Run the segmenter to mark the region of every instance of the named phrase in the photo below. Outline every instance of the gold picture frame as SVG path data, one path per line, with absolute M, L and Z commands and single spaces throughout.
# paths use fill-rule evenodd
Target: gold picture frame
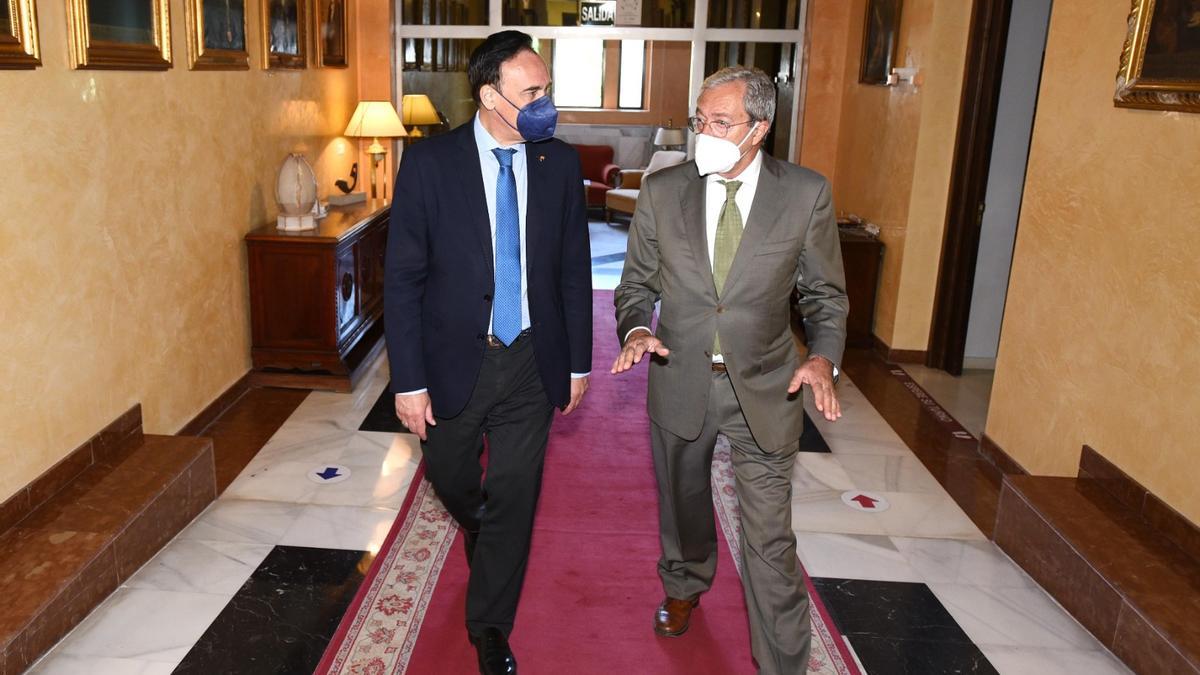
M 269 69 L 307 69 L 309 30 L 309 0 L 261 0 L 261 34 L 263 61 L 263 67 Z
M 32 69 L 41 65 L 39 36 L 35 0 L 7 0 L 7 12 L 0 16 L 0 69 Z
M 249 68 L 249 58 L 246 13 L 248 0 L 184 0 L 186 13 L 189 63 L 190 70 L 245 70 Z
M 1122 53 L 1113 104 L 1119 107 L 1184 112 L 1200 112 L 1200 19 L 1187 3 L 1176 0 L 1133 0 L 1128 23 L 1128 32 Z
M 316 0 L 315 40 L 318 66 L 326 68 L 348 68 L 348 36 L 349 32 L 348 15 L 349 0 Z
M 166 70 L 172 67 L 169 0 L 124 0 L 105 4 L 106 15 L 90 16 L 88 0 L 67 0 L 68 40 L 72 67 L 77 69 Z

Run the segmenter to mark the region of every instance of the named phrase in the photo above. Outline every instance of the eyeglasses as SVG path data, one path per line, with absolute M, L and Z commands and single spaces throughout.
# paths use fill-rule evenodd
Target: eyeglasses
M 689 130 L 697 134 L 703 133 L 706 128 L 710 131 L 711 135 L 720 138 L 725 138 L 728 134 L 730 129 L 734 127 L 752 123 L 755 121 L 751 119 L 738 123 L 729 123 L 721 120 L 709 121 L 697 116 L 694 116 L 687 119 Z

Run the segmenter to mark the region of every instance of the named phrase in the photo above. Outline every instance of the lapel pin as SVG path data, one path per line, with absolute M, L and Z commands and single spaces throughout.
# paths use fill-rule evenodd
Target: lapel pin
M 538 157 L 538 161 L 542 163 L 545 159 L 545 155 L 539 155 Z

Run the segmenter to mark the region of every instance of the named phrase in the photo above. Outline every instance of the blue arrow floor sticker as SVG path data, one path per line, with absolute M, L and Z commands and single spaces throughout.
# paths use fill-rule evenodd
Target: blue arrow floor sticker
M 351 472 L 349 468 L 341 465 L 320 465 L 311 469 L 307 474 L 308 478 L 315 483 L 325 485 L 337 483 L 341 482 L 349 478 Z

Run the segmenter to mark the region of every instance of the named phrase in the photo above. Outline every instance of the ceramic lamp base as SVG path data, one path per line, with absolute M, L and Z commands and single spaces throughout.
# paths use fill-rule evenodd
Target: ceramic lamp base
M 285 231 L 301 231 L 316 229 L 316 220 L 313 215 L 307 214 L 296 216 L 290 216 L 281 214 L 277 216 L 277 229 Z

